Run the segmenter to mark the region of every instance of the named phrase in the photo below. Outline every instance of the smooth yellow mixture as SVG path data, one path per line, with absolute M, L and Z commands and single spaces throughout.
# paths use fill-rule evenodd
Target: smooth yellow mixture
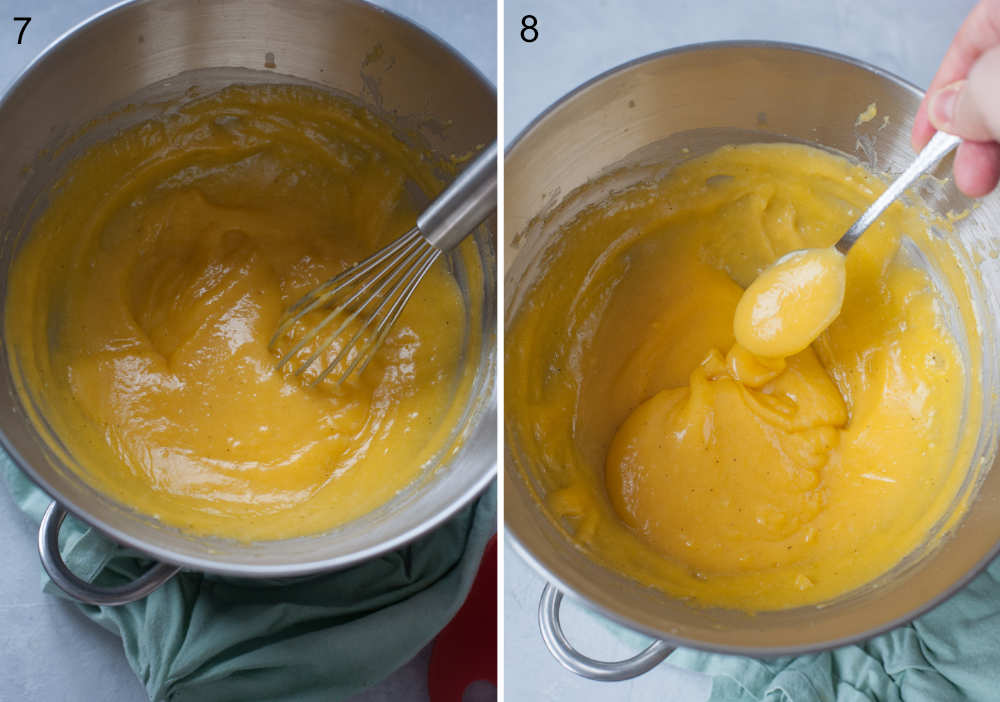
M 764 270 L 745 290 L 734 312 L 734 337 L 739 344 L 756 356 L 767 358 L 784 358 L 798 353 L 809 347 L 840 313 L 845 293 L 846 279 L 846 262 L 843 255 L 833 247 L 792 251 Z
M 429 192 L 438 187 L 425 164 L 370 115 L 326 94 L 300 86 L 234 87 L 172 109 L 89 150 L 69 166 L 11 270 L 5 335 L 22 395 L 30 399 L 85 477 L 121 502 L 185 530 L 244 540 L 274 539 L 321 532 L 379 507 L 412 481 L 454 438 L 450 434 L 467 401 L 478 325 L 447 265 L 435 263 L 369 368 L 339 388 L 330 380 L 309 388 L 322 362 L 303 379 L 275 371 L 276 355 L 266 348 L 284 309 L 311 288 L 411 228 L 417 215 L 406 189 L 408 181 Z
M 926 274 L 908 264 L 900 249 L 904 234 L 958 281 L 957 269 L 915 211 L 895 204 L 847 256 L 843 309 L 811 347 L 759 357 L 734 342 L 734 316 L 742 294 L 759 272 L 791 250 L 830 247 L 884 186 L 863 169 L 817 149 L 794 145 L 729 146 L 681 165 L 660 181 L 642 183 L 578 214 L 544 257 L 545 274 L 525 295 L 508 326 L 506 353 L 507 443 L 515 463 L 568 536 L 594 558 L 632 577 L 703 605 L 755 610 L 778 609 L 828 600 L 874 580 L 927 540 L 933 526 L 947 514 L 968 467 L 974 432 L 963 432 L 963 422 L 978 427 L 978 405 L 969 399 L 969 378 L 976 378 L 943 320 L 942 303 Z

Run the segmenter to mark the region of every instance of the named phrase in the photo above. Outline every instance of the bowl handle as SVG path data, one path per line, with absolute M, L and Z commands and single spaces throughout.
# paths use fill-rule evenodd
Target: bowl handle
M 599 681 L 619 681 L 634 678 L 647 672 L 659 664 L 673 651 L 674 647 L 662 640 L 656 640 L 644 650 L 632 657 L 625 660 L 610 662 L 596 660 L 582 654 L 571 645 L 563 632 L 559 617 L 559 612 L 563 594 L 546 582 L 540 598 L 538 613 L 539 625 L 544 643 L 549 651 L 564 668 L 580 676 Z
M 141 599 L 147 596 L 179 572 L 179 567 L 162 563 L 157 563 L 135 580 L 123 585 L 108 587 L 95 585 L 80 578 L 71 571 L 61 557 L 58 540 L 59 530 L 68 513 L 54 500 L 46 510 L 40 525 L 38 547 L 43 566 L 53 582 L 66 594 L 83 603 L 94 605 L 121 605 Z

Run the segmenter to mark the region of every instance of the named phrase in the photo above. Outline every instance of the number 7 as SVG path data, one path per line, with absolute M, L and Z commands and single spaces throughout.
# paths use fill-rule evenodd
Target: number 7
M 14 17 L 12 21 L 19 22 L 25 22 L 22 26 L 18 35 L 17 44 L 21 46 L 23 35 L 27 27 L 31 20 L 31 17 Z

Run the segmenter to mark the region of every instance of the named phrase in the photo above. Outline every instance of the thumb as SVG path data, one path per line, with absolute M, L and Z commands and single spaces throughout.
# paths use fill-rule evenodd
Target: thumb
M 1000 47 L 995 47 L 981 56 L 973 65 L 967 79 L 954 82 L 942 88 L 930 96 L 928 107 L 928 118 L 936 129 L 960 136 L 971 141 L 1000 141 Z

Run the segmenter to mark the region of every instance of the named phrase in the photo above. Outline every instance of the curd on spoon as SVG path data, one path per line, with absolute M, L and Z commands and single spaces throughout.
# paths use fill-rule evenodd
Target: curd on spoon
M 784 256 L 763 271 L 744 292 L 736 308 L 733 325 L 735 338 L 740 345 L 755 355 L 765 358 L 785 358 L 805 350 L 840 314 L 844 299 L 846 275 L 845 257 L 837 249 L 830 247 L 794 251 Z

